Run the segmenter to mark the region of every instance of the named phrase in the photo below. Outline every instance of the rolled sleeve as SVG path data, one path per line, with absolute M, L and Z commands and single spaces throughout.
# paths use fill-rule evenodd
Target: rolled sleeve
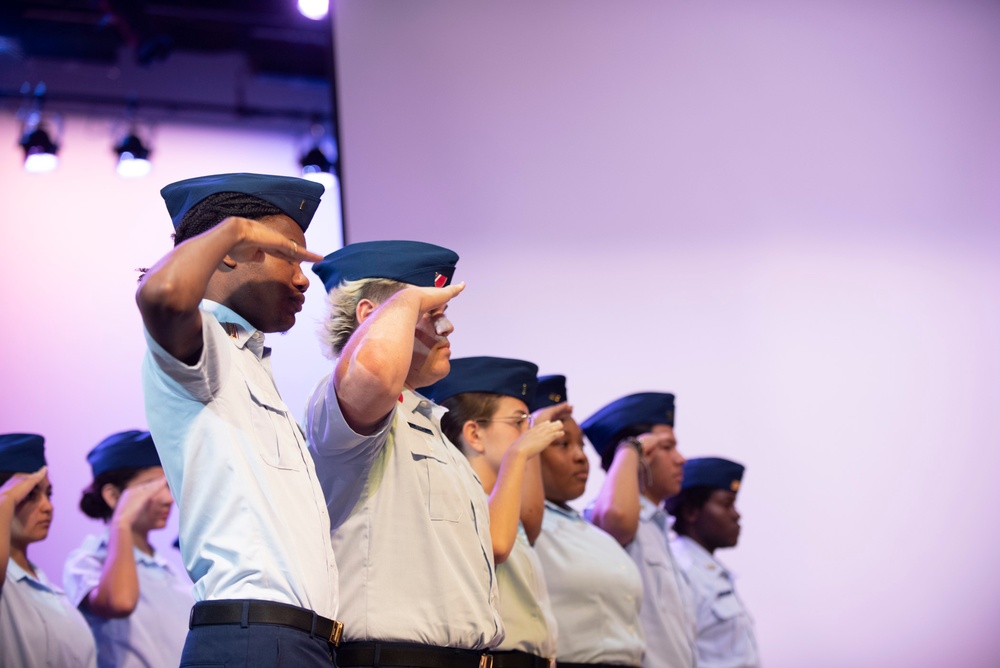
M 66 595 L 72 606 L 78 609 L 83 601 L 100 583 L 100 576 L 103 566 L 103 561 L 100 555 L 83 549 L 77 549 L 68 558 L 64 568 L 63 583 Z
M 228 356 L 231 352 L 231 346 L 225 345 L 228 337 L 219 322 L 212 314 L 201 310 L 203 347 L 200 357 L 194 365 L 188 365 L 174 357 L 157 342 L 144 327 L 144 333 L 148 348 L 148 356 L 154 367 L 160 371 L 160 379 L 166 388 L 179 396 L 206 403 L 216 396 L 225 382 Z
M 322 458 L 361 459 L 370 461 L 386 443 L 397 409 L 392 410 L 376 431 L 369 435 L 358 434 L 347 423 L 342 412 L 331 373 L 320 381 L 309 400 L 306 418 L 306 430 L 310 448 L 315 454 Z

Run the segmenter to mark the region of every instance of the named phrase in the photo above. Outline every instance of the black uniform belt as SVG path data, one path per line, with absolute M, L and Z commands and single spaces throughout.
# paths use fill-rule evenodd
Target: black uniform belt
M 221 600 L 197 602 L 190 612 L 189 627 L 212 625 L 226 625 L 237 624 L 241 625 L 262 624 L 276 625 L 294 628 L 324 639 L 335 646 L 339 645 L 343 629 L 342 622 L 325 618 L 307 609 L 281 603 L 256 600 Z
M 521 651 L 514 650 L 510 651 L 492 651 L 491 655 L 493 658 L 493 668 L 549 668 L 550 664 L 550 660 L 541 656 Z
M 383 642 L 362 642 L 346 642 L 337 649 L 337 665 L 344 667 L 403 667 L 426 668 L 493 668 L 493 657 L 483 651 L 461 649 L 411 643 Z

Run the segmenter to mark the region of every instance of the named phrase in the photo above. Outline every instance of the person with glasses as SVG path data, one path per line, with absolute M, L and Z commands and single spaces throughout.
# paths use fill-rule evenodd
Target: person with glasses
M 43 437 L 36 434 L 0 434 L 0 667 L 66 666 L 92 668 L 96 667 L 96 649 L 94 639 L 83 616 L 60 588 L 50 582 L 43 571 L 28 559 L 28 545 L 47 539 L 53 518 L 52 487 L 47 474 Z
M 441 431 L 442 408 L 416 391 L 447 376 L 450 370 L 450 335 L 454 329 L 445 312 L 449 302 L 465 288 L 451 283 L 459 256 L 449 249 L 417 241 L 375 241 L 352 244 L 330 254 L 312 268 L 327 288 L 330 311 L 323 328 L 323 346 L 335 363 L 311 394 L 306 412 L 306 432 L 330 512 L 333 544 L 341 570 L 340 587 L 346 641 L 338 651 L 339 666 L 478 668 L 503 638 L 488 503 L 471 465 Z
M 92 469 L 93 481 L 81 495 L 80 508 L 86 515 L 103 521 L 108 527 L 99 535 L 90 535 L 68 558 L 64 568 L 64 586 L 71 602 L 79 608 L 91 626 L 97 644 L 99 668 L 122 668 L 179 665 L 193 600 L 190 583 L 178 576 L 167 562 L 155 552 L 149 541 L 149 532 L 166 527 L 173 502 L 155 446 L 148 431 L 129 430 L 109 435 L 88 453 L 87 460 Z
M 694 615 L 693 602 L 677 563 L 668 545 L 670 526 L 662 501 L 680 491 L 685 460 L 678 449 L 673 427 L 675 414 L 674 395 L 660 392 L 645 392 L 625 396 L 606 405 L 585 421 L 581 427 L 600 455 L 607 475 L 598 495 L 586 514 L 591 521 L 614 537 L 629 553 L 641 573 L 644 595 L 641 618 L 646 641 L 644 668 L 693 668 L 696 664 Z
M 441 419 L 442 431 L 461 450 L 482 482 L 484 492 L 489 495 L 490 527 L 500 598 L 500 610 L 506 637 L 492 654 L 494 668 L 546 668 L 555 656 L 556 625 L 540 565 L 532 547 L 541 529 L 544 498 L 538 454 L 565 436 L 558 416 L 571 410 L 565 402 L 540 412 L 534 422 L 527 410 L 535 395 L 537 365 L 521 360 L 491 357 L 472 357 L 452 360 L 449 376 L 419 391 L 448 410 Z
M 643 599 L 642 583 L 638 570 L 630 557 L 614 538 L 589 522 L 567 503 L 584 494 L 589 471 L 582 430 L 570 415 L 562 419 L 565 438 L 549 447 L 541 455 L 543 483 L 546 498 L 542 532 L 534 546 L 542 564 L 558 626 L 557 661 L 558 668 L 595 668 L 607 666 L 638 666 L 642 664 L 645 644 L 639 614 Z M 540 379 L 532 410 L 538 410 L 554 403 L 567 401 L 565 376 L 547 376 Z

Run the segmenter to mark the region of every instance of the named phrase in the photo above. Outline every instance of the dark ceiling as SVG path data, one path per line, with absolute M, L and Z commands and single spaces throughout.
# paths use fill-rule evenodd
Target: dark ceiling
M 135 62 L 143 66 L 167 60 L 175 53 L 239 53 L 244 55 L 252 73 L 270 76 L 327 80 L 332 61 L 332 32 L 329 20 L 315 21 L 305 18 L 298 12 L 294 0 L 201 0 L 197 2 L 176 0 L 1 0 L 0 12 L 0 49 L 17 59 L 37 58 L 95 64 L 114 64 L 124 47 Z

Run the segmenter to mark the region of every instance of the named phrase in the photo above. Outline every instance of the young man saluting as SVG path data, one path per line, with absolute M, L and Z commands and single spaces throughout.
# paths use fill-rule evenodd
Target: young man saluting
M 195 585 L 196 602 L 180 665 L 330 666 L 342 626 L 333 620 L 337 613 L 337 569 L 329 539 L 329 519 L 315 470 L 302 433 L 278 393 L 271 374 L 270 350 L 264 347 L 264 334 L 292 328 L 309 283 L 299 264 L 321 258 L 306 250 L 304 233 L 317 208 L 323 187 L 302 179 L 251 174 L 227 174 L 194 178 L 169 185 L 161 191 L 176 229 L 175 248 L 144 275 L 137 294 L 148 346 L 142 373 L 148 423 L 180 513 L 180 543 L 185 565 Z

